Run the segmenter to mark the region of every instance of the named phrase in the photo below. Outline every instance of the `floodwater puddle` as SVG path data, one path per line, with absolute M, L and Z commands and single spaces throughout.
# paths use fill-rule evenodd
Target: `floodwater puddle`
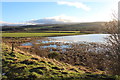
M 62 49 L 66 48 L 70 48 L 70 46 L 68 45 L 61 45 L 59 46 L 55 44 L 53 45 L 49 45 L 39 46 L 42 48 L 58 48 Z
M 30 42 L 25 43 L 21 44 L 21 46 L 32 46 L 34 45 Z

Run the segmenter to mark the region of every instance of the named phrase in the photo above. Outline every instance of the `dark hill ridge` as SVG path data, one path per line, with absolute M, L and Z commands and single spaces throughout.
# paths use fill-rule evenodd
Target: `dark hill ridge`
M 18 26 L 3 26 L 2 29 L 4 31 L 8 31 L 13 32 L 11 31 L 25 32 L 25 31 L 30 32 L 36 32 L 47 31 L 45 30 L 50 31 L 89 31 L 102 32 L 103 30 L 102 29 L 104 28 L 103 24 L 104 26 L 105 22 L 90 22 L 86 23 L 78 23 L 74 24 L 76 23 L 72 24 L 71 23 L 69 24 L 46 24 L 36 25 L 32 25 Z

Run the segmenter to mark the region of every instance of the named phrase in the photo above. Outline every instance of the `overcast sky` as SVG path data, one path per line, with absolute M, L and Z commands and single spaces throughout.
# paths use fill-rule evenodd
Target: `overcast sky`
M 11 22 L 11 23 L 22 22 L 31 20 L 44 19 L 44 18 L 47 19 L 65 19 L 70 20 L 74 22 L 86 22 L 103 21 L 108 21 L 112 18 L 112 14 L 114 11 L 117 12 L 118 1 L 117 0 L 101 1 L 86 1 L 80 0 L 82 1 L 76 0 L 77 1 L 69 0 L 71 1 L 65 0 L 61 1 L 45 2 L 2 2 L 2 18 L 0 18 L 0 21 Z

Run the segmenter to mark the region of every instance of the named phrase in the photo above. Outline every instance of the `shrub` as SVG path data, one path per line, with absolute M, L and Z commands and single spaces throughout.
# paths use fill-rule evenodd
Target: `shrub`
M 49 54 L 48 53 L 48 57 L 53 59 L 53 58 L 57 59 L 55 58 L 59 57 L 59 53 L 57 52 L 53 52 Z

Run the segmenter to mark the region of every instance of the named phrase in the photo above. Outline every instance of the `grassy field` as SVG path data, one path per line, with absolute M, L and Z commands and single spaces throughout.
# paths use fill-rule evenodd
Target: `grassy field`
M 3 62 L 2 69 L 3 74 L 2 76 L 3 80 L 119 80 L 116 77 L 112 76 L 108 76 L 108 75 L 92 73 L 88 73 L 83 70 L 71 65 L 57 61 L 53 59 L 44 58 L 29 54 L 27 54 L 18 50 L 15 50 L 15 51 L 11 53 L 11 49 L 10 47 L 5 45 L 4 43 L 2 46 L 2 55 L 3 53 L 2 60 L 2 64 Z
M 80 31 L 45 31 L 43 32 L 52 33 L 50 32 L 55 33 L 80 33 Z
M 52 36 L 56 36 L 69 35 L 75 35 L 84 34 L 82 33 L 2 33 L 2 37 L 45 37 Z

